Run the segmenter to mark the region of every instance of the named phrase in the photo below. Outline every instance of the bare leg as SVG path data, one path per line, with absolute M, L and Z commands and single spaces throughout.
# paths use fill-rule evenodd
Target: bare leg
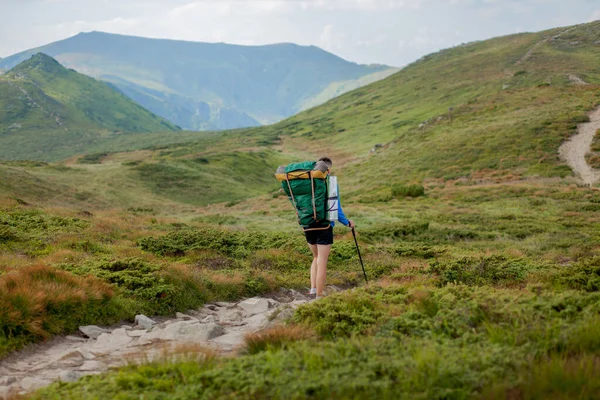
M 312 261 L 310 274 L 311 288 L 316 288 L 317 280 L 317 270 L 318 250 L 318 246 L 309 244 L 309 247 L 313 255 L 313 261 Z
M 329 254 L 331 249 L 331 245 L 318 245 L 317 256 L 317 275 L 316 280 L 317 296 L 322 296 L 326 281 L 326 271 Z

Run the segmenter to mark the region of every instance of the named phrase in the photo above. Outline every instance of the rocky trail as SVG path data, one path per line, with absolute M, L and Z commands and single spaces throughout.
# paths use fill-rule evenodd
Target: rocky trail
M 136 316 L 135 326 L 123 325 L 106 328 L 95 326 L 80 327 L 80 334 L 57 338 L 47 343 L 32 345 L 0 362 L 0 399 L 4 400 L 17 395 L 23 395 L 49 385 L 55 381 L 72 382 L 85 375 L 102 373 L 110 368 L 162 359 L 180 349 L 202 346 L 224 356 L 243 346 L 245 335 L 263 330 L 281 323 L 291 316 L 297 307 L 310 301 L 306 296 L 294 290 L 281 289 L 269 296 L 246 299 L 237 303 L 219 302 L 208 304 L 197 310 L 190 310 L 185 314 L 177 313 L 175 318 L 166 321 L 165 317 L 152 319 L 142 315 Z M 329 286 L 328 291 L 338 291 L 337 287 Z
M 593 139 L 596 133 L 600 128 L 600 107 L 589 114 L 590 122 L 579 125 L 577 134 L 573 136 L 560 147 L 559 152 L 560 155 L 581 179 L 583 183 L 590 186 L 596 183 L 600 180 L 600 172 L 591 168 L 586 161 L 585 156 L 590 150 Z

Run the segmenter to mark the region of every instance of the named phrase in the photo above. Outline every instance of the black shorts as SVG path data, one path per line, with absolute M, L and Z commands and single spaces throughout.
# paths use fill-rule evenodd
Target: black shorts
M 333 244 L 333 228 L 331 226 L 327 229 L 304 231 L 306 238 L 307 242 L 312 245 L 329 245 Z

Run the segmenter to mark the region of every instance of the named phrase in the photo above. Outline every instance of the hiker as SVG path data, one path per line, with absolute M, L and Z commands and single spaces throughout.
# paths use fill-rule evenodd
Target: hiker
M 332 160 L 328 157 L 322 157 L 316 162 L 306 162 L 280 167 L 276 173 L 277 178 L 282 182 L 282 187 L 294 205 L 300 225 L 302 225 L 308 245 L 313 255 L 310 274 L 311 287 L 309 295 L 318 298 L 322 297 L 325 287 L 327 263 L 333 241 L 333 229 L 336 219 L 346 227 L 354 228 L 354 222 L 346 218 L 339 201 L 339 189 L 336 178 L 329 175 L 332 164 Z M 335 197 L 331 197 L 333 192 Z
M 325 286 L 326 278 L 326 270 L 329 256 L 333 242 L 333 228 L 336 221 L 330 221 L 328 229 L 324 230 L 305 230 L 306 239 L 313 256 L 310 275 L 311 284 L 310 295 L 314 295 L 318 298 L 322 297 Z M 354 222 L 346 218 L 338 198 L 338 221 L 347 227 L 354 228 Z M 332 166 L 332 160 L 328 157 L 322 157 L 318 161 L 326 162 L 329 172 Z M 312 225 L 313 229 L 319 227 Z M 339 194 L 339 186 L 337 191 Z

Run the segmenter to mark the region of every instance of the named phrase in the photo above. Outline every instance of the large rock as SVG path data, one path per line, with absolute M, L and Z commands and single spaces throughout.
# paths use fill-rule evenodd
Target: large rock
M 236 304 L 235 303 L 225 302 L 216 302 L 215 304 L 220 307 L 228 308 L 232 308 L 236 306 Z
M 260 314 L 257 314 L 249 318 L 244 319 L 242 322 L 246 325 L 248 330 L 254 332 L 263 328 L 267 326 L 269 322 L 269 320 L 268 316 L 264 313 Z
M 112 337 L 123 336 L 127 337 L 128 335 L 127 329 L 123 328 L 119 328 L 114 330 L 113 330 L 111 334 L 114 336 Z
M 143 336 L 148 332 L 145 330 L 131 330 L 133 331 L 128 331 L 128 335 L 131 337 L 139 337 Z
M 238 307 L 242 309 L 246 314 L 248 316 L 252 316 L 258 314 L 267 312 L 269 309 L 269 303 L 266 299 L 255 297 L 256 298 L 251 298 L 243 301 L 238 304 Z
M 207 341 L 224 333 L 222 327 L 213 323 L 202 324 L 196 321 L 180 321 L 169 325 L 161 330 L 152 331 L 143 337 L 145 339 L 157 339 L 171 341 Z
M 100 335 L 97 340 L 93 345 L 89 347 L 89 350 L 94 353 L 107 354 L 122 349 L 126 345 L 130 343 L 134 339 L 131 337 L 129 337 L 124 329 L 118 329 L 114 331 L 118 334 L 109 334 L 105 333 Z
M 204 319 L 203 318 L 201 322 L 206 324 L 211 323 L 216 323 L 217 321 L 217 317 L 213 315 L 208 315 Z
M 16 382 L 17 380 L 17 378 L 13 376 L 3 376 L 5 377 L 0 377 L 0 386 L 9 386 Z
M 84 335 L 90 338 L 94 339 L 98 338 L 101 334 L 107 332 L 107 330 L 94 325 L 89 325 L 91 326 L 80 326 L 79 329 Z
M 309 300 L 309 298 L 301 293 L 293 289 L 290 289 L 290 293 L 292 296 L 294 300 Z
M 136 315 L 135 320 L 135 324 L 138 325 L 142 326 L 144 329 L 149 330 L 155 325 L 157 325 L 155 321 L 149 318 L 144 315 Z
M 22 379 L 20 383 L 20 386 L 26 391 L 33 391 L 44 387 L 49 385 L 51 383 L 50 381 L 36 378 L 27 377 L 23 379 Z
M 72 371 L 67 370 L 60 372 L 59 377 L 60 381 L 65 382 L 74 382 L 81 378 L 82 374 L 82 373 L 76 371 Z
M 65 339 L 70 341 L 77 342 L 84 342 L 88 340 L 86 339 L 81 337 L 69 335 L 65 337 Z M 81 327 L 80 328 L 81 330 Z
M 242 319 L 242 312 L 238 310 L 232 309 L 234 310 L 227 310 L 224 312 L 219 314 L 219 322 L 221 323 L 228 324 L 232 324 L 240 322 Z
M 270 328 L 280 324 L 284 323 L 294 315 L 295 311 L 294 309 L 286 305 L 287 306 L 281 306 L 278 310 L 274 311 L 274 314 L 271 314 L 269 318 L 270 320 L 266 328 Z
M 231 332 L 224 335 L 218 337 L 211 341 L 218 344 L 222 347 L 229 349 L 242 345 L 245 341 L 245 335 L 248 333 L 244 331 L 239 331 L 235 332 Z
M 81 347 L 77 349 L 77 350 L 85 360 L 92 360 L 96 358 L 96 356 L 88 349 L 84 347 Z
M 83 365 L 78 368 L 81 371 L 96 371 L 100 372 L 105 370 L 107 365 L 103 363 L 98 361 L 92 360 L 89 361 L 86 361 Z
M 197 320 L 197 318 L 192 317 L 188 315 L 178 312 L 176 314 L 176 318 L 178 319 L 187 321 L 192 320 Z

